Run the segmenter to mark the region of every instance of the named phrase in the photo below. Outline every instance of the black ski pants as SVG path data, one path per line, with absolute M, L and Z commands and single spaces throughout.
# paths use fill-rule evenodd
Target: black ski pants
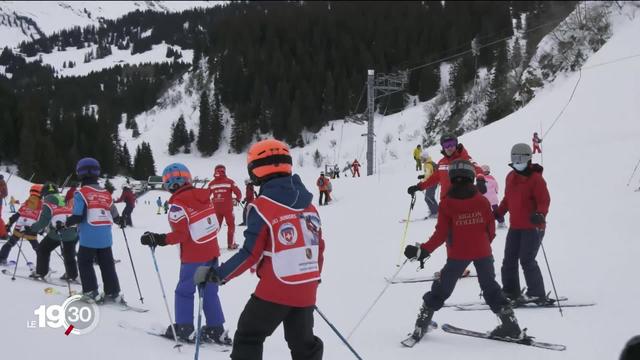
M 134 208 L 134 206 L 130 206 L 129 204 L 126 204 L 124 210 L 123 208 L 122 216 L 125 220 L 126 227 L 127 226 L 133 226 L 132 224 L 132 220 L 131 215 Z
M 544 230 L 534 229 L 512 229 L 510 228 L 507 235 L 501 272 L 504 292 L 511 297 L 517 297 L 521 291 L 519 277 L 519 272 L 518 261 L 522 267 L 527 287 L 527 295 L 531 296 L 544 297 L 546 294 L 542 274 L 536 259 L 544 234 Z
M 0 249 L 0 260 L 7 260 L 11 250 L 22 238 L 16 237 L 15 235 L 11 235 L 9 239 Z M 28 240 L 33 249 L 36 253 L 37 255 L 38 247 L 38 241 L 36 240 Z
M 320 191 L 319 200 L 319 205 L 326 205 L 328 204 L 329 196 L 328 191 Z M 323 203 L 323 199 L 324 197 L 324 201 Z
M 423 296 L 424 303 L 430 309 L 436 311 L 440 309 L 452 293 L 458 280 L 472 261 L 478 275 L 479 284 L 486 302 L 490 307 L 493 312 L 497 313 L 505 305 L 509 303 L 508 299 L 504 296 L 499 285 L 495 279 L 494 261 L 493 256 L 486 257 L 474 260 L 460 260 L 448 259 L 445 265 L 441 271 L 440 278 L 432 283 L 431 290 Z
M 47 275 L 49 271 L 51 253 L 60 245 L 60 240 L 55 240 L 48 236 L 46 236 L 40 243 L 37 252 L 36 273 L 43 276 Z M 77 278 L 78 274 L 76 259 L 76 248 L 77 240 L 73 241 L 69 241 L 63 242 L 62 249 L 62 256 L 64 261 L 65 269 L 67 276 L 72 279 Z
M 120 288 L 111 247 L 98 249 L 85 247 L 81 245 L 78 251 L 78 263 L 83 292 L 84 293 L 90 292 L 98 289 L 98 285 L 95 271 L 93 266 L 95 258 L 100 268 L 104 287 L 104 292 L 108 295 L 120 293 Z
M 233 341 L 233 349 L 230 357 L 234 360 L 261 360 L 263 356 L 263 344 L 266 338 L 271 335 L 279 325 L 283 322 L 285 339 L 291 352 L 292 360 L 321 360 L 323 353 L 323 342 L 313 334 L 314 319 L 313 315 L 314 307 L 300 308 L 277 304 L 260 299 L 252 295 L 239 318 L 237 329 Z

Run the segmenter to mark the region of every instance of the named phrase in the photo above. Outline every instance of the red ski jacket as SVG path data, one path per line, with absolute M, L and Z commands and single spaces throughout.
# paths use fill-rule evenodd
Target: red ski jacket
M 165 240 L 167 244 L 180 244 L 180 258 L 183 263 L 205 262 L 213 259 L 219 257 L 220 252 L 217 239 L 202 243 L 197 243 L 193 241 L 189 227 L 189 222 L 188 217 L 198 213 L 211 207 L 209 196 L 209 191 L 206 189 L 196 189 L 189 185 L 176 191 L 169 200 L 169 205 L 168 218 L 172 231 L 168 233 Z
M 234 204 L 233 200 L 240 201 L 242 197 L 241 190 L 236 185 L 234 181 L 224 176 L 220 176 L 214 178 L 208 185 L 211 196 L 211 201 L 217 213 L 221 214 L 225 213 L 232 212 Z
M 254 185 L 252 184 L 248 184 L 246 185 L 245 194 L 245 199 L 244 199 L 246 204 L 249 204 L 253 202 L 255 198 L 256 194 L 255 195 Z
M 123 190 L 121 196 L 114 202 L 116 203 L 123 202 L 127 205 L 133 208 L 135 207 L 136 197 L 134 193 L 130 190 Z
M 426 180 L 417 184 L 418 187 L 421 191 L 439 184 L 441 185 L 440 194 L 440 200 L 443 201 L 451 185 L 448 174 L 448 167 L 450 163 L 456 160 L 467 160 L 471 161 L 471 158 L 462 144 L 459 144 L 455 152 L 450 156 L 446 156 L 444 152 L 441 153 L 445 156 L 437 163 L 437 170 Z M 476 175 L 483 174 L 482 168 L 475 166 L 476 171 Z
M 544 228 L 545 224 L 537 225 L 531 223 L 530 218 L 533 213 L 541 213 L 546 216 L 548 212 L 550 204 L 550 195 L 548 191 L 547 185 L 542 175 L 543 167 L 537 164 L 533 164 L 523 173 L 519 173 L 513 170 L 507 175 L 505 182 L 505 194 L 497 210 L 497 214 L 503 216 L 508 212 L 510 213 L 510 228 L 517 229 L 525 229 Z
M 434 232 L 427 242 L 420 246 L 431 253 L 446 241 L 448 258 L 458 260 L 472 260 L 490 256 L 492 252 L 490 245 L 495 236 L 495 220 L 489 202 L 483 195 L 476 191 L 475 195 L 468 199 L 457 199 L 447 196 L 441 202 L 436 226 Z

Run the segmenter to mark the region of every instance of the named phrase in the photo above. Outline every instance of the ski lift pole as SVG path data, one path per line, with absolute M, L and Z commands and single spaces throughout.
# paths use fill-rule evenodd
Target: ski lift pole
M 400 261 L 402 253 L 406 243 L 406 239 L 411 213 L 414 207 L 416 199 L 416 197 L 415 192 L 412 196 L 409 211 L 407 216 L 401 241 L 401 247 L 400 251 L 396 265 L 398 268 L 400 265 Z

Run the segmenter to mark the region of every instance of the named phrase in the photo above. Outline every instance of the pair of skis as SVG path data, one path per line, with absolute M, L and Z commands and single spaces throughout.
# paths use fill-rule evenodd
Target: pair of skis
M 479 338 L 498 341 L 506 342 L 523 345 L 558 351 L 562 351 L 566 349 L 565 345 L 542 342 L 535 341 L 533 337 L 526 335 L 526 329 L 524 329 L 520 338 L 512 338 L 492 337 L 487 331 L 486 333 L 460 328 L 449 324 L 445 324 L 440 328 L 444 331 L 448 333 Z M 422 339 L 422 336 L 416 337 L 413 333 L 405 339 L 401 341 L 401 344 L 406 347 L 410 348 L 414 346 Z M 429 329 L 437 328 L 437 324 L 433 322 Z
M 118 324 L 119 327 L 124 329 L 158 337 L 174 342 L 173 336 L 167 337 L 164 327 L 155 325 L 148 328 L 145 328 L 133 325 L 125 321 L 120 321 Z M 231 346 L 221 345 L 213 343 L 205 342 L 201 342 L 199 346 L 209 349 L 220 352 L 227 352 L 231 351 Z M 185 345 L 195 345 L 195 341 L 191 340 L 188 341 L 179 339 L 180 346 Z

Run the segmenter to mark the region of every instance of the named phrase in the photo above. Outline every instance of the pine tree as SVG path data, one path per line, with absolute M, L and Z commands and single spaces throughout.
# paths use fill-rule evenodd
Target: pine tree
M 219 95 L 216 93 L 214 97 L 214 107 L 211 114 L 211 121 L 210 123 L 212 140 L 211 145 L 211 151 L 212 155 L 219 147 L 223 129 L 222 120 L 222 114 L 221 103 Z
M 199 120 L 199 125 L 198 138 L 196 144 L 197 148 L 203 156 L 210 156 L 213 154 L 212 147 L 212 137 L 211 114 L 209 102 L 208 92 L 206 90 L 201 93 L 199 111 L 200 109 Z
M 143 143 L 137 147 L 135 156 L 134 157 L 133 174 L 133 178 L 137 180 L 146 180 L 149 176 L 153 176 L 156 172 L 155 163 L 151 149 L 149 144 L 145 142 L 141 142 Z
M 189 135 L 186 129 L 186 124 L 183 116 L 181 115 L 177 121 L 172 126 L 172 132 L 170 141 L 168 145 L 168 151 L 170 155 L 174 155 L 178 153 L 183 146 L 189 145 Z

